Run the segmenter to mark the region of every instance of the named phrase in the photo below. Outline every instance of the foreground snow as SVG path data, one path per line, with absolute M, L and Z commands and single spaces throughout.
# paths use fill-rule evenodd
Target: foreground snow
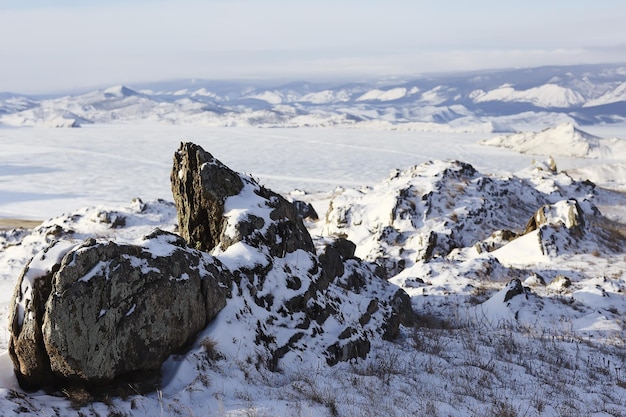
M 376 341 L 367 359 L 334 366 L 294 358 L 278 372 L 271 372 L 249 342 L 254 323 L 218 320 L 207 328 L 187 353 L 171 357 L 164 367 L 163 385 L 154 391 L 125 398 L 102 398 L 90 404 L 78 393 L 71 393 L 73 404 L 61 394 L 26 393 L 17 388 L 6 353 L 0 356 L 0 408 L 4 415 L 210 415 L 309 416 L 420 415 L 447 416 L 626 416 L 626 341 L 622 318 L 626 313 L 626 259 L 623 254 L 626 195 L 581 182 L 580 173 L 597 174 L 605 183 L 623 186 L 621 178 L 605 168 L 603 159 L 556 158 L 557 169 L 576 168 L 577 176 L 550 172 L 549 164 L 531 164 L 533 158 L 475 144 L 482 135 L 429 135 L 331 130 L 268 131 L 264 130 L 164 130 L 147 127 L 91 127 L 78 134 L 6 129 L 0 132 L 8 153 L 0 166 L 5 180 L 0 189 L 12 192 L 0 202 L 0 214 L 54 217 L 32 232 L 16 231 L 0 233 L 0 322 L 4 323 L 14 281 L 27 260 L 60 234 L 70 231 L 77 243 L 89 235 L 130 241 L 158 227 L 175 231 L 175 211 L 171 203 L 151 199 L 168 195 L 170 160 L 179 139 L 163 136 L 211 136 L 200 143 L 235 169 L 251 172 L 286 194 L 301 177 L 300 187 L 310 192 L 292 192 L 293 196 L 313 203 L 322 218 L 328 206 L 330 218 L 307 224 L 319 243 L 337 226 L 333 216 L 342 205 L 354 208 L 341 232 L 360 243 L 360 257 L 405 259 L 389 278 L 408 292 L 420 316 L 420 325 L 404 331 L 396 342 Z M 492 233 L 506 228 L 519 235 L 536 210 L 543 204 L 549 228 L 532 231 L 510 242 Z M 569 234 L 569 199 L 577 199 L 589 227 L 581 237 Z M 419 236 L 428 231 L 439 233 L 441 246 L 427 259 L 417 260 Z M 405 252 L 370 232 L 389 226 L 404 234 Z M 395 205 L 395 197 L 409 188 L 417 198 L 415 207 Z M 530 290 L 507 300 L 513 278 L 521 280 Z M 97 205 L 75 210 L 71 205 L 94 197 Z M 226 261 L 245 262 L 240 253 L 226 254 Z M 504 194 L 513 195 L 515 204 L 497 204 Z M 0 348 L 6 349 L 9 334 L 0 332 Z M 37 191 L 45 181 L 53 200 Z M 68 214 L 51 213 L 59 200 Z M 473 165 L 472 171 L 465 164 L 437 159 L 460 159 Z M 124 227 L 113 227 L 118 216 L 126 218 Z M 131 198 L 138 194 L 146 198 L 145 205 Z M 412 210 L 424 216 L 401 217 Z M 241 152 L 241 143 L 248 143 L 249 154 Z M 298 258 L 292 264 L 306 268 Z M 100 178 L 101 183 L 93 187 L 93 178 Z M 388 224 L 392 212 L 399 217 Z M 40 180 L 39 188 L 28 183 Z

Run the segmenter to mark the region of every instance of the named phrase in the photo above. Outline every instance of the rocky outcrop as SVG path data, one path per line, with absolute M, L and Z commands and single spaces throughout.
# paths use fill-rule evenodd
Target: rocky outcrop
M 11 336 L 9 350 L 19 382 L 23 387 L 34 389 L 55 384 L 81 383 L 87 386 L 109 382 L 120 376 L 139 371 L 159 370 L 164 359 L 190 342 L 225 305 L 226 298 L 220 280 L 228 282 L 228 272 L 223 269 L 218 261 L 186 246 L 185 241 L 176 235 L 158 230 L 142 240 L 140 245 L 120 244 L 89 239 L 79 245 L 56 243 L 34 258 L 25 269 L 17 284 L 10 318 Z
M 314 246 L 298 212 L 297 208 L 283 197 L 259 185 L 249 177 L 240 176 L 200 147 L 192 143 L 181 143 L 179 150 L 175 153 L 173 169 L 171 175 L 172 190 L 178 211 L 180 233 L 192 247 L 208 251 L 219 245 L 223 251 L 236 242 L 243 241 L 254 247 L 261 245 L 268 247 L 272 256 L 281 256 L 299 249 L 314 252 Z M 254 213 L 247 209 L 251 203 L 261 209 Z M 248 211 L 240 217 L 232 212 L 241 210 Z M 227 204 L 227 199 L 238 195 Z
M 505 293 L 503 302 L 506 303 L 513 298 L 519 295 L 524 295 L 528 290 L 524 287 L 519 279 L 512 279 L 508 284 L 505 289 Z
M 159 370 L 165 358 L 189 344 L 221 310 L 220 319 L 212 325 L 210 335 L 221 346 L 235 343 L 232 352 L 263 357 L 269 370 L 279 370 L 283 361 L 325 360 L 329 364 L 367 356 L 372 340 L 396 338 L 402 324 L 410 325 L 414 317 L 410 301 L 405 292 L 385 280 L 382 268 L 354 257 L 356 246 L 346 239 L 329 239 L 315 246 L 295 205 L 247 176 L 237 174 L 196 145 L 185 142 L 175 154 L 171 179 L 181 236 L 158 230 L 138 241 L 128 236 L 137 216 L 149 215 L 150 207 L 137 200 L 129 211 L 93 211 L 87 215 L 74 215 L 64 223 L 60 238 L 84 222 L 118 236 L 125 236 L 125 241 L 86 239 L 81 245 L 69 240 L 54 243 L 34 258 L 22 273 L 14 295 L 10 321 L 11 328 L 10 353 L 20 385 L 28 389 L 71 384 L 92 388 L 141 372 Z M 77 230 L 73 238 L 84 237 Z
M 539 208 L 535 214 L 527 223 L 523 234 L 536 230 L 542 226 L 548 224 L 561 224 L 567 228 L 575 236 L 581 237 L 584 232 L 585 224 L 583 211 L 577 200 L 565 200 L 553 205 L 545 205 Z
M 432 161 L 400 171 L 395 171 L 381 184 L 357 190 L 347 190 L 336 195 L 331 202 L 326 216 L 327 224 L 323 232 L 330 236 L 341 236 L 353 240 L 357 245 L 356 255 L 366 260 L 375 262 L 385 268 L 388 275 L 392 276 L 416 264 L 447 257 L 455 250 L 474 246 L 480 252 L 495 250 L 522 233 L 524 222 L 532 216 L 539 206 L 553 204 L 565 199 L 584 200 L 593 193 L 593 184 L 577 182 L 565 174 L 533 167 L 508 178 L 482 174 L 470 165 L 459 161 Z M 577 214 L 576 207 L 572 205 L 571 220 L 581 219 Z
M 606 226 L 603 222 L 604 218 L 596 207 L 587 200 L 578 201 L 574 199 L 560 201 L 554 204 L 548 204 L 540 207 L 527 223 L 523 234 L 536 233 L 541 252 L 545 255 L 557 256 L 568 251 L 575 251 L 579 249 L 580 243 L 584 238 L 588 231 L 592 231 L 591 235 L 601 247 L 610 248 L 613 239 L 607 236 Z M 618 247 L 611 250 L 620 250 Z M 585 218 L 591 219 L 589 223 Z
M 302 221 L 302 217 L 312 217 L 311 211 L 292 203 L 247 176 L 235 173 L 197 145 L 183 142 L 175 155 L 171 180 L 180 222 L 180 232 L 190 245 L 208 250 L 219 259 L 233 268 L 234 277 L 232 294 L 240 299 L 224 312 L 226 320 L 255 322 L 254 337 L 250 344 L 265 351 L 270 369 L 278 369 L 286 356 L 308 357 L 323 356 L 331 364 L 367 355 L 371 339 L 379 337 L 392 338 L 398 335 L 400 324 L 408 324 L 413 316 L 409 300 L 405 293 L 384 280 L 384 272 L 375 265 L 363 262 L 354 256 L 356 245 L 345 239 L 334 239 L 321 246 L 318 254 L 311 238 Z

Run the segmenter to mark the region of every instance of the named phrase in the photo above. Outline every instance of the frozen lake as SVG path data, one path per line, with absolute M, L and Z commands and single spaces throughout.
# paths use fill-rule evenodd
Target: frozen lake
M 171 199 L 169 177 L 173 154 L 181 141 L 191 141 L 200 145 L 234 170 L 251 174 L 267 186 L 279 192 L 288 192 L 297 188 L 308 192 L 329 191 L 338 186 L 369 185 L 384 179 L 393 168 L 403 168 L 434 159 L 458 159 L 473 164 L 476 168 L 490 172 L 513 171 L 529 166 L 534 157 L 496 148 L 478 145 L 476 141 L 495 135 L 478 133 L 434 133 L 324 128 L 276 129 L 146 125 L 95 125 L 78 129 L 0 128 L 0 217 L 13 218 L 44 219 L 85 206 L 104 204 L 126 204 L 135 196 L 146 200 L 158 198 Z M 556 160 L 560 169 L 601 163 L 601 161 L 560 158 Z M 584 128 L 591 133 L 606 136 L 619 136 L 620 128 L 608 126 Z

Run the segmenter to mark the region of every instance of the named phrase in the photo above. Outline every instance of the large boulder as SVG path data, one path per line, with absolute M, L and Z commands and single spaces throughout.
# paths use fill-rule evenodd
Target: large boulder
M 51 385 L 80 383 L 88 386 L 112 381 L 117 377 L 139 371 L 158 371 L 166 358 L 189 343 L 225 305 L 226 299 L 221 280 L 228 282 L 228 274 L 214 258 L 187 247 L 185 241 L 177 235 L 157 230 L 137 245 L 99 242 L 91 238 L 79 245 L 63 242 L 54 244 L 42 253 L 36 255 L 21 275 L 16 288 L 9 320 L 11 331 L 9 351 L 20 384 L 26 388 L 35 389 Z

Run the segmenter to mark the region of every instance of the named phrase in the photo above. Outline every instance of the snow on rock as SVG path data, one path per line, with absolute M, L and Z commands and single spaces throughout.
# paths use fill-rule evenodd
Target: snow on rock
M 406 290 L 416 311 L 448 320 L 452 308 L 456 317 L 462 320 L 478 321 L 489 326 L 509 322 L 524 325 L 540 322 L 543 328 L 558 329 L 562 320 L 578 320 L 599 305 L 609 323 L 602 328 L 609 329 L 619 326 L 619 316 L 615 312 L 626 312 L 626 298 L 622 293 L 626 288 L 612 279 L 593 283 L 610 296 L 611 303 L 599 304 L 587 288 L 601 270 L 604 275 L 621 276 L 626 234 L 623 225 L 605 218 L 593 201 L 625 201 L 625 197 L 597 188 L 588 181 L 576 181 L 557 170 L 555 164 L 541 162 L 508 176 L 482 174 L 468 164 L 456 161 L 434 161 L 393 173 L 383 183 L 358 189 L 339 189 L 329 204 L 323 235 L 344 236 L 357 244 L 356 255 L 378 264 L 386 270 L 391 281 Z M 532 286 L 532 293 L 503 305 L 506 292 L 494 297 L 513 278 Z M 583 265 L 595 265 L 586 270 Z
M 492 323 L 497 323 L 515 320 L 517 314 L 515 307 L 519 307 L 520 301 L 524 300 L 528 300 L 528 296 L 529 290 L 523 286 L 519 279 L 513 279 L 503 288 L 485 302 L 476 307 L 477 313 L 480 317 Z
M 231 269 L 235 275 L 228 304 L 217 323 L 213 324 L 210 334 L 236 356 L 262 354 L 271 369 L 279 369 L 281 364 L 305 361 L 321 361 L 330 364 L 368 355 L 372 339 L 396 337 L 401 322 L 410 323 L 412 315 L 408 298 L 404 292 L 383 280 L 377 267 L 354 258 L 354 244 L 340 240 L 323 243 L 318 254 L 295 206 L 283 197 L 261 186 L 251 178 L 234 172 L 197 145 L 185 142 L 176 153 L 171 178 L 182 234 L 191 245 L 205 249 Z M 237 337 L 232 338 L 233 328 L 237 328 Z
M 555 127 L 546 129 L 540 132 L 523 132 L 510 135 L 503 135 L 483 140 L 479 143 L 483 145 L 501 147 L 513 150 L 524 154 L 561 156 L 585 158 L 626 158 L 626 141 L 615 138 L 611 139 L 603 139 L 580 130 L 571 123 L 565 123 Z
M 175 153 L 174 164 L 171 175 L 172 189 L 177 206 L 181 235 L 193 246 L 203 250 L 211 250 L 216 247 L 222 251 L 237 242 L 243 242 L 252 247 L 263 246 L 270 249 L 270 255 L 277 256 L 300 249 L 310 252 L 314 251 L 313 243 L 294 205 L 278 194 L 258 185 L 251 177 L 237 174 L 200 147 L 191 143 L 181 143 L 180 149 Z
M 202 241 L 211 254 L 189 247 L 182 237 L 158 230 L 141 239 L 135 234 L 153 222 L 172 226 L 172 205 L 161 202 L 147 203 L 135 199 L 127 209 L 85 209 L 48 221 L 22 238 L 23 246 L 11 254 L 25 254 L 25 250 L 48 246 L 49 238 L 63 239 L 46 250 L 51 253 L 60 247 L 64 252 L 45 258 L 54 266 L 39 266 L 41 255 L 25 266 L 10 312 L 11 336 L 9 348 L 21 386 L 28 388 L 82 384 L 87 390 L 134 375 L 138 371 L 157 371 L 165 358 L 191 340 L 200 329 L 220 344 L 221 355 L 233 361 L 261 360 L 270 371 L 305 363 L 332 365 L 353 359 L 367 357 L 373 343 L 399 336 L 401 326 L 413 323 L 412 309 L 407 293 L 383 279 L 384 272 L 377 266 L 355 258 L 354 244 L 344 239 L 327 239 L 315 247 L 295 207 L 284 198 L 257 184 L 252 178 L 235 173 L 200 148 L 182 143 L 171 174 L 174 191 L 188 190 L 187 200 L 177 199 L 178 217 L 191 205 L 197 205 L 211 231 L 205 235 L 185 233 L 195 246 Z M 82 244 L 76 243 L 86 231 L 101 235 L 98 240 L 89 237 Z M 205 327 L 223 306 L 220 317 Z M 203 206 L 209 193 L 213 203 Z M 202 186 L 185 188 L 193 182 Z
M 219 281 L 227 281 L 227 273 L 217 261 L 187 247 L 183 238 L 157 229 L 142 240 L 146 241 L 157 240 L 157 244 L 139 246 L 112 242 L 98 242 L 91 237 L 81 244 L 54 243 L 27 265 L 17 284 L 9 320 L 11 335 L 9 350 L 20 386 L 29 389 L 80 383 L 91 386 L 109 383 L 117 378 L 136 372 L 158 371 L 166 358 L 192 340 L 225 305 L 225 296 Z M 51 265 L 31 277 L 30 270 L 40 271 L 40 258 L 45 257 Z M 55 252 L 60 245 L 64 249 L 62 260 Z M 149 251 L 153 246 L 166 246 L 167 250 Z
M 357 256 L 384 266 L 391 276 L 418 262 L 446 256 L 454 249 L 475 246 L 481 250 L 487 248 L 480 242 L 489 240 L 492 234 L 499 231 L 513 231 L 518 234 L 523 233 L 526 222 L 541 205 L 555 203 L 564 198 L 586 199 L 594 190 L 591 186 L 575 182 L 565 174 L 557 174 L 537 169 L 520 172 L 517 176 L 505 178 L 482 174 L 468 164 L 457 161 L 433 161 L 401 171 L 392 172 L 389 178 L 381 184 L 368 188 L 343 190 L 332 199 L 326 218 L 325 234 L 345 236 L 357 244 Z

